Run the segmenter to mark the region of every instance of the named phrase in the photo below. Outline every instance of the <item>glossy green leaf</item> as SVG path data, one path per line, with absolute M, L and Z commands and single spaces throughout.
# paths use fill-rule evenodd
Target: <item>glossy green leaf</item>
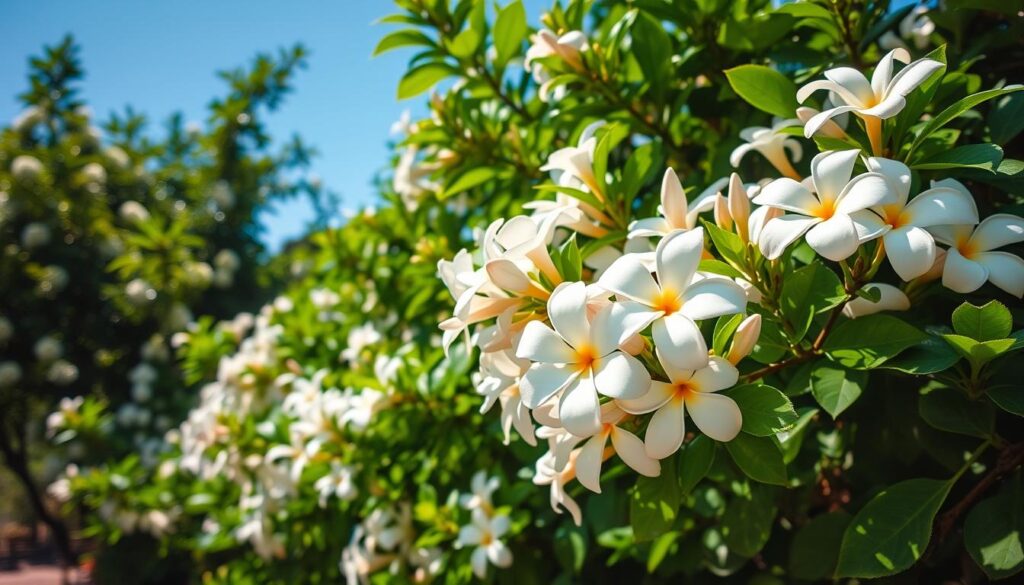
M 680 503 L 681 493 L 675 467 L 675 459 L 667 458 L 661 462 L 661 474 L 657 477 L 638 476 L 635 487 L 630 498 L 630 519 L 635 539 L 639 542 L 651 540 L 668 531 L 675 520 Z
M 815 262 L 786 274 L 779 303 L 783 313 L 795 327 L 796 339 L 802 339 L 809 329 L 815 315 L 838 305 L 845 297 L 842 283 L 834 272 L 820 262 Z
M 780 448 L 775 439 L 770 437 L 757 437 L 741 432 L 736 438 L 724 445 L 735 463 L 750 478 L 763 483 L 779 485 L 787 485 L 787 475 Z
M 1006 338 L 1010 336 L 1013 320 L 1009 310 L 1001 303 L 993 300 L 980 307 L 965 302 L 955 309 L 952 315 L 952 322 L 954 330 L 959 335 L 966 336 L 978 341 L 986 341 Z
M 525 10 L 520 0 L 515 0 L 500 10 L 495 21 L 493 33 L 494 43 L 499 63 L 504 64 L 517 53 L 527 32 L 527 19 Z
M 762 384 L 749 384 L 736 387 L 724 393 L 735 401 L 739 407 L 743 418 L 742 431 L 757 436 L 768 436 L 789 428 L 797 420 L 797 415 L 790 400 L 780 391 L 770 386 Z
M 891 315 L 876 314 L 843 322 L 834 329 L 827 339 L 823 347 L 831 359 L 846 367 L 864 369 L 877 367 L 906 349 L 925 341 L 927 337 L 922 331 Z
M 759 65 L 742 65 L 725 71 L 726 75 L 731 86 L 738 95 L 753 106 L 768 113 L 785 118 L 792 118 L 798 105 L 796 98 L 796 85 L 788 78 L 774 69 Z
M 948 388 L 941 388 L 919 396 L 919 414 L 929 425 L 940 430 L 983 438 L 987 438 L 992 435 L 995 423 L 995 410 L 986 400 L 969 400 L 961 392 Z
M 1006 480 L 997 493 L 975 505 L 966 518 L 964 526 L 964 544 L 974 561 L 983 569 L 990 579 L 1004 579 L 1021 572 L 1024 567 L 1024 491 L 1019 470 Z
M 866 386 L 868 376 L 867 372 L 842 368 L 824 360 L 816 364 L 810 373 L 811 391 L 817 402 L 834 418 L 838 416 L 858 399 Z

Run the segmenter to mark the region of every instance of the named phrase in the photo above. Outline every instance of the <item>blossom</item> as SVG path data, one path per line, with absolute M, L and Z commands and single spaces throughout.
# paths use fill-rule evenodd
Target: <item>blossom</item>
M 63 359 L 58 359 L 51 364 L 46 373 L 46 379 L 50 382 L 60 386 L 65 386 L 71 384 L 77 380 L 79 375 L 79 370 L 75 364 Z
M 489 517 L 481 510 L 474 510 L 471 524 L 461 527 L 456 540 L 456 547 L 475 547 L 471 555 L 471 564 L 474 574 L 481 579 L 486 577 L 488 562 L 500 568 L 510 567 L 513 561 L 512 553 L 500 539 L 508 532 L 510 525 L 509 517 L 505 515 Z
M 726 355 L 727 360 L 734 365 L 750 354 L 754 347 L 760 335 L 762 322 L 762 318 L 760 314 L 755 313 L 745 318 L 736 329 L 731 345 Z
M 986 218 L 972 230 L 970 226 L 936 226 L 929 229 L 937 240 L 949 246 L 944 263 L 942 281 L 944 286 L 958 293 L 967 293 L 975 291 L 987 281 L 999 288 L 1019 298 L 1024 296 L 1024 260 L 1010 253 L 995 250 L 1000 247 L 1024 241 L 1024 218 L 1007 214 L 996 214 Z
M 354 469 L 350 466 L 344 465 L 338 462 L 332 462 L 330 472 L 316 481 L 314 487 L 319 496 L 319 504 L 321 508 L 326 507 L 328 501 L 332 496 L 347 501 L 354 499 L 358 492 L 352 480 Z
M 760 249 L 769 260 L 779 258 L 788 246 L 806 233 L 807 243 L 820 255 L 834 261 L 842 260 L 854 253 L 861 241 L 856 225 L 850 214 L 872 207 L 890 203 L 895 197 L 883 175 L 871 171 L 850 179 L 860 150 L 854 149 L 841 151 L 825 151 L 814 157 L 811 164 L 811 181 L 798 182 L 788 178 L 780 178 L 766 185 L 754 200 L 756 204 L 780 208 L 791 213 L 771 220 L 764 227 L 759 239 Z
M 908 48 L 904 40 L 911 41 L 918 50 L 926 49 L 930 42 L 930 36 L 935 30 L 935 24 L 928 15 L 929 7 L 921 3 L 908 13 L 900 22 L 898 26 L 898 35 L 892 31 L 888 31 L 879 38 L 879 45 L 885 49 Z
M 136 201 L 130 200 L 123 203 L 120 207 L 118 212 L 121 219 L 127 223 L 131 224 L 143 222 L 150 218 L 150 213 L 142 204 Z
M 47 363 L 52 362 L 64 355 L 64 349 L 60 340 L 53 336 L 48 335 L 39 339 L 35 344 L 33 350 L 36 357 L 39 361 Z
M 548 171 L 553 182 L 561 186 L 582 190 L 588 190 L 600 199 L 605 198 L 593 169 L 593 159 L 597 141 L 595 134 L 597 130 L 605 124 L 602 120 L 587 126 L 580 135 L 576 146 L 570 146 L 557 150 L 550 154 L 545 164 L 540 167 L 540 171 Z
M 478 509 L 488 514 L 493 512 L 492 494 L 496 491 L 500 484 L 499 477 L 488 477 L 486 471 L 480 470 L 475 473 L 471 480 L 471 493 L 459 495 L 459 504 L 468 510 L 473 511 Z
M 697 219 L 699 214 L 713 209 L 718 192 L 729 182 L 726 177 L 715 182 L 702 192 L 691 202 L 687 202 L 686 194 L 674 169 L 668 168 L 664 174 L 660 193 L 661 203 L 657 210 L 662 217 L 648 218 L 633 221 L 629 226 L 629 238 L 664 236 L 676 230 L 690 230 L 697 227 Z
M 870 283 L 864 286 L 864 291 L 875 290 L 879 295 L 879 300 L 875 301 L 858 296 L 845 305 L 842 312 L 848 318 L 853 319 L 889 310 L 894 311 L 904 311 L 909 309 L 911 305 L 909 299 L 905 293 L 897 287 L 884 283 Z
M 587 286 L 581 282 L 561 284 L 552 294 L 547 305 L 548 316 L 554 329 L 539 321 L 530 321 L 524 330 L 516 352 L 517 357 L 535 361 L 520 382 L 520 390 L 526 407 L 534 409 L 562 391 L 558 410 L 560 419 L 566 429 L 579 436 L 589 436 L 600 430 L 598 393 L 615 398 L 638 397 L 646 392 L 651 378 L 641 362 L 619 349 L 619 345 L 638 331 L 625 328 L 615 314 L 615 304 L 607 305 L 591 319 L 587 309 Z
M 343 361 L 353 362 L 358 359 L 360 353 L 367 347 L 379 342 L 382 338 L 382 336 L 373 323 L 368 322 L 350 330 L 347 337 L 346 348 L 340 353 L 340 359 Z
M 974 224 L 978 222 L 977 208 L 973 199 L 965 187 L 953 178 L 931 183 L 933 187 L 908 201 L 911 179 L 910 169 L 901 162 L 875 157 L 867 159 L 867 169 L 884 175 L 896 200 L 884 205 L 851 214 L 862 237 L 884 232 L 883 239 L 886 254 L 895 272 L 906 282 L 927 272 L 933 264 L 936 256 L 936 245 L 933 237 L 925 228 L 941 225 Z
M 739 371 L 727 360 L 717 356 L 706 357 L 706 365 L 696 369 L 682 369 L 666 358 L 665 351 L 660 348 L 655 352 L 669 379 L 668 382 L 652 381 L 650 392 L 638 399 L 616 401 L 624 411 L 636 414 L 655 412 L 646 431 L 644 443 L 647 455 L 661 460 L 679 450 L 685 436 L 685 413 L 689 413 L 691 419 L 700 431 L 716 441 L 728 442 L 735 438 L 742 426 L 742 416 L 738 406 L 731 398 L 717 394 L 718 391 L 732 387 L 738 381 Z
M 498 401 L 501 405 L 500 423 L 504 434 L 504 443 L 509 445 L 512 426 L 529 445 L 537 444 L 529 411 L 523 403 L 518 381 L 530 366 L 530 361 L 516 358 L 513 352 L 505 350 L 484 353 L 480 359 L 480 372 L 478 384 L 478 392 L 486 397 L 479 412 L 486 413 Z
M 624 255 L 605 271 L 598 282 L 600 287 L 616 294 L 622 307 L 635 328 L 643 329 L 649 324 L 653 324 L 652 334 L 655 345 L 663 350 L 681 368 L 696 369 L 706 360 L 707 349 L 703 336 L 694 321 L 742 312 L 746 305 L 746 295 L 741 287 L 729 279 L 717 277 L 698 278 L 697 271 L 703 252 L 703 228 L 699 228 L 686 232 L 677 232 L 663 239 L 656 248 L 655 257 L 657 281 L 637 254 Z
M 588 49 L 587 37 L 581 31 L 570 31 L 560 36 L 547 29 L 542 29 L 530 37 L 531 44 L 525 55 L 524 66 L 527 71 L 531 72 L 534 79 L 540 86 L 538 90 L 538 95 L 542 101 L 559 100 L 564 96 L 565 90 L 564 86 L 558 87 L 553 95 L 550 90 L 552 75 L 541 63 L 534 63 L 535 60 L 556 56 L 575 70 L 579 71 L 583 70 L 581 52 Z
M 29 250 L 40 248 L 47 245 L 51 239 L 51 230 L 47 224 L 40 222 L 33 222 L 26 225 L 21 232 L 21 242 L 23 247 Z
M 881 132 L 880 121 L 896 116 L 906 105 L 905 97 L 944 65 L 938 61 L 925 58 L 910 63 L 910 55 L 905 49 L 895 49 L 884 56 L 875 69 L 870 82 L 861 72 L 849 67 L 839 67 L 825 72 L 826 80 L 811 81 L 797 91 L 797 102 L 803 102 L 813 93 L 820 90 L 832 92 L 844 104 L 823 111 L 809 120 L 804 129 L 805 136 L 810 138 L 831 118 L 847 112 L 852 112 L 866 121 L 874 152 L 879 155 L 881 148 Z M 894 60 L 909 64 L 894 76 L 893 72 Z
M 549 451 L 539 458 L 536 463 L 534 476 L 532 480 L 535 485 L 550 485 L 550 505 L 555 512 L 561 514 L 563 510 L 568 511 L 573 519 L 574 523 L 578 526 L 582 524 L 582 512 L 578 504 L 565 490 L 565 484 L 575 478 L 575 462 L 580 452 L 578 449 L 571 452 L 566 466 L 559 470 L 556 465 L 556 456 L 553 451 Z
M 739 167 L 743 157 L 751 151 L 756 151 L 763 155 L 781 174 L 799 181 L 800 176 L 793 167 L 787 154 L 787 149 L 795 162 L 802 158 L 802 148 L 800 143 L 789 134 L 781 131 L 787 128 L 801 125 L 800 119 L 776 119 L 771 127 L 749 127 L 740 131 L 740 136 L 746 143 L 739 146 L 733 150 L 730 156 L 730 164 L 734 167 Z
M 11 173 L 14 178 L 20 181 L 27 182 L 33 182 L 43 171 L 43 163 L 34 157 L 29 155 L 20 155 L 12 159 L 10 169 Z
M 630 467 L 642 475 L 655 478 L 661 471 L 660 465 L 645 449 L 644 443 L 632 433 L 619 427 L 619 423 L 628 418 L 628 414 L 613 401 L 602 405 L 601 412 L 602 429 L 585 443 L 580 449 L 576 461 L 576 477 L 581 484 L 595 493 L 601 493 L 600 476 L 602 463 L 606 457 L 606 442 L 611 439 L 614 452 Z

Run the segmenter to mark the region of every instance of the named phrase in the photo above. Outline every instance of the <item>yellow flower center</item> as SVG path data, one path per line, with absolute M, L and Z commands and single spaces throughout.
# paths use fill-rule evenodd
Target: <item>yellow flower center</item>
M 894 229 L 900 228 L 909 223 L 909 218 L 900 205 L 889 205 L 883 207 L 882 212 L 885 223 L 886 223 Z
M 680 309 L 682 305 L 682 300 L 676 292 L 665 286 L 652 300 L 651 304 L 654 309 L 663 312 L 667 315 L 671 315 Z
M 835 213 L 835 205 L 834 201 L 827 199 L 821 201 L 816 209 L 812 210 L 811 215 L 824 220 L 830 219 Z
M 589 370 L 596 365 L 599 356 L 598 356 L 595 348 L 589 345 L 582 345 L 578 348 L 576 348 L 576 369 L 580 372 L 584 372 Z
M 694 386 L 687 382 L 679 383 L 674 385 L 674 399 L 685 401 L 693 399 L 699 391 Z
M 970 258 L 979 252 L 977 245 L 971 242 L 970 238 L 961 238 L 957 243 L 956 249 L 960 254 L 966 258 Z

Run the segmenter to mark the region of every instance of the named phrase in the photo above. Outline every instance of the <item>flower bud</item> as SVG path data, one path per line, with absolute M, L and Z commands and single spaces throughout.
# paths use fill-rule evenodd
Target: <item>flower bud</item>
M 749 316 L 739 325 L 733 338 L 731 346 L 726 357 L 731 364 L 736 364 L 751 353 L 760 335 L 762 319 L 760 314 L 753 314 Z
M 750 204 L 748 195 L 740 177 L 735 173 L 731 174 L 728 195 L 728 209 L 730 214 L 736 225 L 736 232 L 745 243 L 749 241 L 749 235 L 748 228 L 750 213 Z
M 720 194 L 715 195 L 715 201 L 713 210 L 714 214 L 715 224 L 720 228 L 727 231 L 731 231 L 734 223 L 729 208 L 727 199 Z

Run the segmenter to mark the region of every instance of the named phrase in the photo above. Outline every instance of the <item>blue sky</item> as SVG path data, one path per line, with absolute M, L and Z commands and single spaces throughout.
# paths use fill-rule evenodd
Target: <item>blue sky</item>
M 90 2 L 79 0 L 0 0 L 0 43 L 5 57 L 0 60 L 0 120 L 9 121 L 22 109 L 15 96 L 26 88 L 27 58 L 70 32 L 78 39 L 87 74 L 82 94 L 100 120 L 129 104 L 159 122 L 175 111 L 182 111 L 188 120 L 204 121 L 206 103 L 224 90 L 214 71 L 244 64 L 257 52 L 301 42 L 311 50 L 308 68 L 296 77 L 296 90 L 268 121 L 271 134 L 281 141 L 296 132 L 321 152 L 312 169 L 329 189 L 342 194 L 342 207 L 354 207 L 374 201 L 371 179 L 387 162 L 386 142 L 390 125 L 407 107 L 415 113 L 424 111 L 423 98 L 397 103 L 394 93 L 410 53 L 400 50 L 370 59 L 377 40 L 388 31 L 387 25 L 371 25 L 379 17 L 397 11 L 389 0 L 305 0 L 289 2 L 262 0 L 178 0 L 163 2 L 144 0 L 109 0 Z M 305 203 L 292 201 L 265 218 L 267 243 L 276 248 L 286 238 L 299 235 L 311 213 Z M 536 23 L 543 1 L 526 1 L 531 21 Z

